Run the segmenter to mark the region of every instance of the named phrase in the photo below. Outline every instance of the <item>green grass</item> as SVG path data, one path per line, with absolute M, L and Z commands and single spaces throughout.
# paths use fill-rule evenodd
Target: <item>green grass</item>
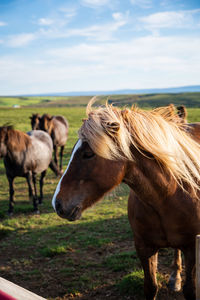
M 19 107 L 30 106 L 40 106 L 38 107 L 45 106 L 64 106 L 62 105 L 69 106 L 79 106 L 86 105 L 91 97 L 87 96 L 78 97 L 78 96 L 71 97 L 63 96 L 65 97 L 55 96 L 30 96 L 24 97 L 26 96 L 18 97 L 6 97 L 0 96 L 0 106 L 5 107 L 11 107 L 18 106 L 14 109 L 19 109 Z
M 139 269 L 136 269 L 136 270 L 132 272 L 129 274 L 125 275 L 117 285 L 122 295 L 137 295 L 137 298 L 140 299 L 144 299 L 144 291 L 143 287 L 144 283 L 144 274 L 143 270 Z M 164 276 L 162 274 L 158 273 L 157 274 L 157 278 L 158 286 L 164 285 L 168 284 L 167 283 Z
M 127 295 L 135 294 L 140 298 L 144 298 L 143 284 L 144 274 L 142 270 L 138 270 L 124 276 L 121 281 L 118 285 L 119 289 L 121 294 L 129 294 Z
M 138 257 L 137 259 L 136 251 L 129 251 L 127 252 L 122 252 L 111 255 L 107 257 L 105 262 L 106 266 L 112 270 L 112 271 L 116 272 L 126 270 L 128 271 L 134 267 L 135 269 L 139 264 Z
M 143 290 L 143 274 L 134 249 L 132 233 L 127 219 L 127 201 L 129 190 L 128 186 L 122 185 L 94 206 L 84 212 L 82 218 L 74 223 L 60 218 L 53 212 L 51 200 L 58 181 L 50 169 L 47 173 L 44 189 L 44 202 L 40 209 L 40 215 L 33 214 L 33 206 L 28 199 L 28 189 L 24 178 L 15 178 L 15 204 L 13 217 L 8 217 L 7 213 L 8 207 L 8 184 L 2 159 L 0 161 L 0 218 L 1 222 L 0 229 L 0 268 L 1 276 L 18 284 L 48 299 L 71 299 L 72 295 L 78 299 L 83 295 L 88 299 L 98 299 L 95 293 L 106 295 L 108 291 L 114 293 L 117 299 L 125 299 L 123 293 L 131 295 L 134 288 L 134 298 L 139 299 Z M 85 107 L 53 107 L 22 107 L 18 109 L 5 107 L 0 109 L 0 125 L 7 123 L 14 124 L 17 129 L 24 131 L 31 130 L 29 117 L 34 113 L 48 113 L 54 115 L 59 114 L 64 116 L 68 119 L 70 127 L 69 136 L 64 153 L 64 167 L 65 169 L 69 160 L 72 148 L 77 139 L 77 132 L 80 127 L 85 116 Z M 200 121 L 200 109 L 188 108 L 189 121 Z M 164 257 L 169 253 L 163 252 Z
M 58 255 L 65 254 L 67 252 L 67 248 L 66 250 L 65 246 L 54 246 L 50 247 L 47 247 L 43 248 L 40 250 L 39 251 L 43 256 L 48 257 L 52 257 Z

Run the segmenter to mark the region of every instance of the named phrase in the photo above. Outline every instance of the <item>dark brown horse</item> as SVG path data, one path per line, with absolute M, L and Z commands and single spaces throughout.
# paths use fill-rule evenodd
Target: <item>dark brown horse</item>
M 31 118 L 30 116 L 32 130 L 39 130 L 39 126 L 40 118 L 41 117 L 39 113 L 35 113 L 37 114 L 32 114 Z
M 66 119 L 62 116 L 51 116 L 48 114 L 43 114 L 41 117 L 37 114 L 33 114 L 31 118 L 31 120 L 32 128 L 39 129 L 48 132 L 48 133 L 51 137 L 53 142 L 54 154 L 54 160 L 57 166 L 58 166 L 58 149 L 60 146 L 60 170 L 62 173 L 62 165 L 64 148 L 68 137 L 68 123 Z
M 13 183 L 15 177 L 25 177 L 27 181 L 29 190 L 29 197 L 33 199 L 34 212 L 38 212 L 38 199 L 40 204 L 42 203 L 43 195 L 43 183 L 47 168 L 51 163 L 52 154 L 53 148 L 52 141 L 48 134 L 42 131 L 31 131 L 27 134 L 17 130 L 14 130 L 12 126 L 2 126 L 0 129 L 0 157 L 3 157 L 7 177 L 9 184 L 9 191 L 10 195 L 9 206 L 8 214 L 13 214 L 14 200 L 14 190 Z M 41 173 L 40 182 L 40 198 L 37 197 L 36 180 L 36 174 Z M 32 188 L 32 180 L 33 182 L 34 188 Z
M 177 107 L 177 113 L 180 118 L 180 120 L 181 118 L 183 123 L 187 123 L 187 111 L 185 106 L 183 105 L 181 105 Z
M 200 133 L 200 124 L 192 124 L 187 127 L 179 121 L 179 117 L 169 111 L 169 107 L 148 111 L 143 111 L 136 108 L 121 110 L 108 105 L 91 111 L 90 103 L 87 110 L 88 118 L 84 122 L 79 132 L 79 139 L 73 150 L 70 162 L 57 187 L 52 202 L 53 206 L 58 215 L 71 221 L 79 219 L 83 211 L 101 198 L 109 191 L 122 182 L 126 183 L 131 189 L 128 204 L 128 216 L 134 235 L 135 246 L 144 270 L 144 288 L 146 299 L 151 300 L 156 299 L 157 289 L 156 271 L 157 267 L 157 253 L 160 248 L 171 247 L 182 251 L 185 258 L 186 281 L 182 290 L 186 300 L 195 300 L 195 236 L 200 233 L 200 204 L 199 200 L 200 178 L 200 146 L 193 138 L 199 141 Z

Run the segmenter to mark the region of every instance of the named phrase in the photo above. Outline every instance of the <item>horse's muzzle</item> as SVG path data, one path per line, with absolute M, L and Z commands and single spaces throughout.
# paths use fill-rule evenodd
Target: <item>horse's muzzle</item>
M 56 212 L 56 213 L 61 217 L 66 219 L 70 221 L 74 221 L 80 219 L 81 215 L 81 207 L 77 205 L 78 206 L 70 206 L 70 208 L 66 209 L 64 209 L 62 205 L 61 200 L 57 199 L 56 200 L 55 204 Z

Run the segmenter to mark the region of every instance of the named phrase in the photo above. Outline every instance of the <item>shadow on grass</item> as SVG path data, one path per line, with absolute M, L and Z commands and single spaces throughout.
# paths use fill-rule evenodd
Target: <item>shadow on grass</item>
M 83 293 L 87 290 L 95 288 L 100 285 L 106 280 L 106 273 L 115 273 L 115 277 L 108 275 L 109 279 L 115 283 L 116 278 L 118 278 L 120 273 L 124 274 L 123 261 L 120 261 L 120 271 L 116 272 L 108 265 L 106 259 L 117 253 L 118 254 L 121 250 L 130 251 L 129 246 L 133 247 L 132 234 L 128 223 L 127 216 L 123 216 L 116 218 L 112 218 L 104 220 L 91 221 L 84 218 L 76 223 L 70 223 L 65 220 L 65 224 L 60 224 L 43 228 L 35 228 L 23 229 L 23 226 L 19 226 L 14 229 L 7 225 L 3 230 L 10 230 L 9 235 L 1 239 L 0 264 L 0 270 L 3 277 L 37 293 L 41 290 L 44 297 L 54 297 L 58 295 L 70 294 L 73 289 Z M 27 281 L 28 272 L 36 273 L 37 279 L 40 273 L 40 280 L 35 280 L 34 275 Z M 130 271 L 130 264 L 125 261 L 125 265 Z M 23 262 L 29 260 L 26 266 Z
M 10 216 L 8 215 L 9 201 L 9 194 L 7 193 L 6 192 L 4 198 L 7 198 L 7 200 L 1 200 L 0 203 L 0 221 L 2 221 L 8 218 L 17 217 L 23 214 L 27 216 L 33 215 L 35 214 L 33 206 L 33 202 L 28 196 L 28 192 L 26 191 L 27 196 L 23 194 L 23 199 L 21 200 L 19 199 L 19 195 L 17 195 L 17 200 L 15 200 L 13 214 L 14 215 Z M 44 196 L 43 203 L 40 205 L 38 205 L 38 209 L 41 214 L 44 213 L 51 213 L 54 211 L 51 202 L 52 198 L 52 194 L 47 194 L 45 195 Z
M 9 235 L 2 237 L 1 243 L 0 260 L 0 268 L 1 276 L 18 284 L 46 298 L 53 299 L 104 299 L 109 296 L 109 299 L 143 299 L 143 275 L 140 264 L 133 246 L 132 233 L 126 215 L 105 219 L 90 220 L 90 216 L 83 217 L 81 220 L 74 223 L 59 219 L 55 221 L 58 223 L 53 225 L 53 214 L 47 214 L 46 226 L 43 228 L 31 223 L 29 228 L 23 227 L 23 224 L 11 230 L 8 225 L 4 230 L 10 230 Z M 157 299 L 176 299 L 173 293 L 170 297 L 164 282 L 164 287 L 161 287 L 162 298 Z M 41 221 L 39 215 L 37 221 Z M 27 217 L 27 222 L 31 221 Z M 163 255 L 168 255 L 165 251 Z

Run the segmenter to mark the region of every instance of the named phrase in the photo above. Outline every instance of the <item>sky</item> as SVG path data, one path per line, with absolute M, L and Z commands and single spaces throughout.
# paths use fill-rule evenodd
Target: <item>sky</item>
M 138 89 L 176 87 L 192 85 L 200 85 L 200 0 L 194 0 L 44 0 L 0 0 L 0 95 L 9 95 L 68 92 L 73 91 L 107 91 L 123 89 Z

